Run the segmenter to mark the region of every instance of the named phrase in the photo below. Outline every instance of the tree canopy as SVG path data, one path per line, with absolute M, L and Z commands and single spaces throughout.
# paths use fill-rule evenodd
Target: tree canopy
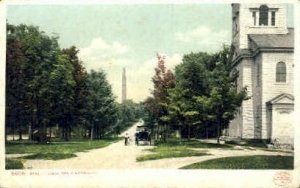
M 37 27 L 20 24 L 16 26 L 7 24 L 6 84 L 6 136 L 9 132 L 14 135 L 17 130 L 19 134 L 19 139 L 22 139 L 22 134 L 28 132 L 29 138 L 42 142 L 46 142 L 48 138 L 54 135 L 68 141 L 71 136 L 81 137 L 100 138 L 108 134 L 112 134 L 112 129 L 116 124 L 118 117 L 118 112 L 117 103 L 112 93 L 111 87 L 106 78 L 105 73 L 101 70 L 88 73 L 83 66 L 83 62 L 78 57 L 79 50 L 74 46 L 65 49 L 61 49 L 58 44 L 58 37 L 50 37 Z
M 218 142 L 222 130 L 228 128 L 229 123 L 234 117 L 242 103 L 242 101 L 247 99 L 246 87 L 237 92 L 235 83 L 239 73 L 232 71 L 232 67 L 229 48 L 224 46 L 219 52 L 212 54 L 202 52 L 198 53 L 191 53 L 183 56 L 182 63 L 175 67 L 175 75 L 171 78 L 175 78 L 172 82 L 172 87 L 168 87 L 166 90 L 160 89 L 163 88 L 159 83 L 163 83 L 162 78 L 158 77 L 160 69 L 164 70 L 164 67 L 161 68 L 159 63 L 153 78 L 154 88 L 153 98 L 148 98 L 145 102 L 146 108 L 153 114 L 149 116 L 149 120 L 161 120 L 166 124 L 170 125 L 172 130 L 179 130 L 181 136 L 186 138 L 195 137 L 201 138 L 206 137 L 218 137 Z M 163 97 L 156 97 L 162 94 L 163 92 Z

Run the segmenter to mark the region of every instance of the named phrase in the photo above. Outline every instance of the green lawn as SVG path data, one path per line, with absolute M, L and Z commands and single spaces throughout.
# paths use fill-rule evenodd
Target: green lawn
M 229 149 L 233 147 L 233 146 L 225 144 L 217 144 L 200 142 L 199 140 L 194 139 L 186 140 L 188 139 L 168 138 L 167 142 L 155 141 L 155 148 L 149 150 L 149 151 L 154 153 L 152 153 L 141 156 L 137 158 L 137 161 L 156 160 L 156 159 L 171 158 L 186 157 L 197 156 L 210 155 L 203 151 L 199 151 L 192 149 L 195 148 L 200 149 L 216 148 Z
M 14 159 L 5 159 L 5 169 L 23 169 L 24 167 L 22 162 L 20 161 L 22 160 Z
M 157 141 L 155 144 L 155 145 L 160 146 L 166 146 L 170 147 L 177 146 L 184 146 L 192 148 L 215 148 L 230 149 L 234 147 L 231 145 L 226 144 L 208 143 L 202 142 L 198 140 L 194 139 L 186 140 L 188 139 L 183 139 L 181 140 L 177 138 L 170 138 L 172 139 L 168 139 L 166 143 L 161 142 Z
M 158 147 L 151 149 L 148 150 L 154 153 L 144 155 L 137 158 L 137 161 L 156 160 L 156 159 L 171 158 L 185 157 L 198 156 L 208 155 L 206 152 L 193 150 L 188 148 L 184 146 L 177 146 L 170 147 L 160 146 L 162 147 Z
M 252 156 L 228 157 L 209 160 L 197 163 L 182 167 L 181 169 L 293 169 L 294 160 L 294 156 L 272 156 L 258 155 L 254 155 Z
M 110 144 L 115 142 L 119 140 L 119 138 L 113 138 L 115 139 L 110 139 L 96 140 L 92 141 L 86 140 L 77 141 L 48 143 L 46 144 L 41 144 L 29 142 L 28 143 L 24 142 L 20 142 L 16 141 L 12 142 L 8 142 L 6 145 L 6 154 L 20 154 L 31 153 L 32 155 L 21 158 L 28 159 L 46 159 L 55 160 L 68 158 L 77 156 L 73 153 L 79 152 L 83 152 L 91 149 L 102 148 L 107 146 Z

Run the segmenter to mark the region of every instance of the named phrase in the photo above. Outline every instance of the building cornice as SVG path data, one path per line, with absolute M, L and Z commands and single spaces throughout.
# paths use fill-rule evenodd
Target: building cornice
M 266 52 L 271 53 L 292 53 L 294 52 L 294 48 L 288 47 L 258 47 L 260 48 L 256 48 L 253 52 L 249 51 L 249 53 L 240 54 L 233 59 L 232 61 L 233 65 L 232 66 L 234 67 L 238 65 L 242 59 L 247 59 L 252 58 L 256 56 L 261 53 Z

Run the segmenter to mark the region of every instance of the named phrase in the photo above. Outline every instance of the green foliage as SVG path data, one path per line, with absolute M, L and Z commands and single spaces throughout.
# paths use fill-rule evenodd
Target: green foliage
M 8 115 L 7 127 L 10 127 L 9 123 L 17 119 L 17 115 L 21 120 L 23 125 L 30 126 L 31 130 L 30 137 L 32 134 L 33 130 L 38 130 L 40 141 L 46 141 L 46 129 L 57 124 L 62 127 L 68 126 L 71 119 L 70 114 L 74 98 L 74 92 L 75 82 L 72 73 L 74 70 L 72 66 L 68 61 L 67 57 L 63 55 L 58 45 L 56 37 L 50 37 L 36 27 L 23 25 L 16 26 L 8 25 L 7 28 L 8 36 L 7 47 L 9 50 L 11 45 L 16 48 L 7 51 L 7 64 L 8 70 L 12 65 L 15 72 L 7 72 L 8 83 L 13 82 L 9 79 L 17 75 L 23 80 L 18 83 L 14 82 L 11 86 L 7 88 L 8 99 L 7 103 L 8 107 L 13 101 L 9 96 L 10 93 L 14 92 L 14 88 L 22 92 L 16 92 L 22 107 L 13 106 L 9 109 L 17 109 L 17 114 L 13 116 L 9 114 L 13 111 L 8 111 Z M 64 122 L 58 121 L 64 118 Z M 13 65 L 18 63 L 18 67 Z
M 115 102 L 115 98 L 112 93 L 111 87 L 106 79 L 106 75 L 102 70 L 96 71 L 92 70 L 88 75 L 88 80 L 87 84 L 88 90 L 87 100 L 87 104 L 86 108 L 88 109 L 88 119 L 91 131 L 91 138 L 102 138 L 109 131 L 111 131 L 110 128 L 111 125 L 115 125 L 117 121 L 117 107 Z
M 6 157 L 5 162 L 5 169 L 23 169 L 24 167 L 22 161 L 17 159 L 7 159 Z
M 111 132 L 117 121 L 117 106 L 109 84 L 103 71 L 87 73 L 78 57 L 79 50 L 74 46 L 61 50 L 58 44 L 58 37 L 50 37 L 37 27 L 24 25 L 23 24 L 16 26 L 7 24 L 7 53 L 6 60 L 7 64 L 6 87 L 6 134 L 11 133 L 19 132 L 19 138 L 22 139 L 22 132 L 28 132 L 30 139 L 34 139 L 45 143 L 50 129 L 54 129 L 58 136 L 65 140 L 69 140 L 72 134 L 79 138 L 87 136 L 88 131 L 91 138 L 99 138 Z
M 167 110 L 166 101 L 167 103 L 168 90 L 174 87 L 174 76 L 172 72 L 166 68 L 165 63 L 165 57 L 163 56 L 157 55 L 157 66 L 155 69 L 155 74 L 152 78 L 153 86 L 154 88 L 152 92 L 153 96 L 147 98 L 144 103 L 145 105 L 145 112 L 147 113 L 146 118 L 146 125 L 151 128 L 151 132 L 153 132 L 158 138 L 158 135 L 162 136 L 163 140 L 165 141 L 168 133 L 169 121 L 165 120 L 169 118 L 167 115 Z
M 203 162 L 197 163 L 182 167 L 181 169 L 293 169 L 294 163 L 294 157 L 292 156 L 277 156 L 273 155 L 269 156 L 259 155 L 254 155 L 252 156 L 230 157 L 208 160 Z
M 215 136 L 219 137 L 222 130 L 228 127 L 229 121 L 233 119 L 243 100 L 247 99 L 246 87 L 238 91 L 234 84 L 237 78 L 238 74 L 231 71 L 231 63 L 229 58 L 229 49 L 225 47 L 219 52 L 214 54 L 200 53 L 192 53 L 184 56 L 182 63 L 175 67 L 175 88 L 168 90 L 167 100 L 165 105 L 167 110 L 167 115 L 169 120 L 175 122 L 182 136 L 187 138 L 194 137 L 201 137 L 208 136 L 208 130 L 210 133 L 210 137 Z

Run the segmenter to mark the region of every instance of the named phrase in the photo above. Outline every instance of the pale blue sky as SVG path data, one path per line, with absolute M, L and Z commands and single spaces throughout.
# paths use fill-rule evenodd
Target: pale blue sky
M 121 91 L 121 77 L 122 67 L 126 67 L 127 73 L 128 97 L 136 101 L 141 101 L 149 95 L 149 89 L 152 88 L 151 79 L 154 73 L 153 68 L 156 64 L 155 57 L 157 52 L 166 55 L 167 66 L 172 68 L 179 63 L 183 55 L 192 52 L 206 51 L 213 52 L 219 49 L 222 43 L 230 44 L 231 34 L 231 4 L 200 4 L 186 5 L 179 4 L 175 5 L 8 5 L 7 16 L 8 22 L 12 24 L 25 24 L 38 26 L 48 34 L 56 33 L 60 36 L 59 43 L 62 48 L 74 45 L 81 49 L 80 56 L 88 70 L 102 68 L 107 72 L 108 80 L 112 84 L 114 93 L 120 101 Z M 289 7 L 289 16 L 288 25 L 293 27 L 293 23 L 291 7 Z

